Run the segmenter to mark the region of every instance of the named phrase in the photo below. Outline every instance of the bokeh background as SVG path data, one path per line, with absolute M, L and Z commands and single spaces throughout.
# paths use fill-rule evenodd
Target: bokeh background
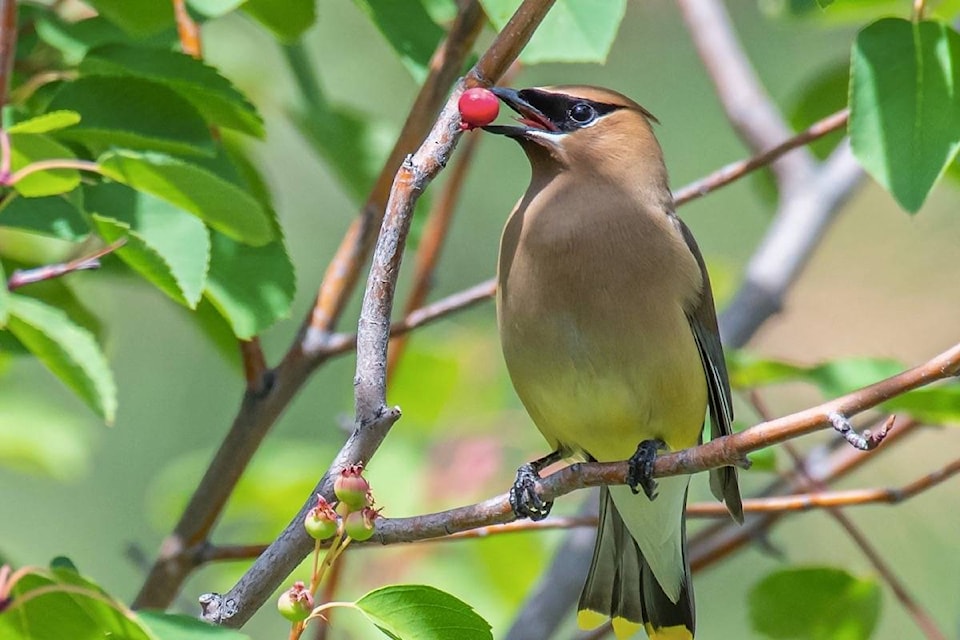
M 227 429 L 242 393 L 243 381 L 235 362 L 214 348 L 183 309 L 146 287 L 114 275 L 89 273 L 71 276 L 83 298 L 108 326 L 106 347 L 121 388 L 117 424 L 108 429 L 34 360 L 0 360 L 0 430 L 25 434 L 19 465 L 0 466 L 0 555 L 16 565 L 45 563 L 64 554 L 113 593 L 130 600 L 144 577 L 144 566 L 131 559 L 131 546 L 150 559 Z M 750 352 L 807 364 L 844 356 L 882 356 L 914 365 L 957 341 L 960 321 L 957 279 L 960 260 L 960 192 L 947 179 L 916 216 L 908 216 L 877 186 L 867 179 L 836 222 L 788 298 L 784 312 L 767 323 L 749 346 Z M 514 396 L 500 357 L 492 303 L 419 331 L 392 385 L 389 400 L 405 412 L 368 470 L 376 497 L 386 516 L 406 516 L 468 503 L 505 491 L 518 464 L 545 453 L 544 444 Z M 234 16 L 211 23 L 204 32 L 207 58 L 251 96 L 267 120 L 268 138 L 253 151 L 272 188 L 297 272 L 298 292 L 293 314 L 262 337 L 268 360 L 275 363 L 292 340 L 331 255 L 357 208 L 289 121 L 296 92 L 274 41 L 251 22 Z M 672 2 L 629 2 L 626 18 L 606 65 L 543 65 L 523 69 L 517 86 L 582 82 L 609 86 L 632 96 L 654 112 L 675 188 L 747 154 L 727 123 Z M 268 541 L 288 521 L 338 449 L 352 417 L 353 355 L 336 360 L 319 370 L 269 436 L 213 538 L 217 543 Z M 339 598 L 348 599 L 389 582 L 423 582 L 445 589 L 474 605 L 502 636 L 526 592 L 549 561 L 561 534 L 542 532 L 447 544 L 427 544 L 349 553 Z M 851 512 L 916 597 L 955 638 L 960 617 L 959 495 L 954 481 L 896 507 L 861 507 Z M 701 639 L 751 638 L 746 595 L 767 572 L 787 564 L 835 565 L 862 576 L 874 573 L 860 553 L 824 513 L 791 516 L 772 531 L 768 542 L 782 557 L 754 548 L 696 576 Z M 328 97 L 376 117 L 386 133 L 398 131 L 417 88 L 379 34 L 351 2 L 324 0 L 306 42 Z M 791 17 L 784 3 L 734 0 L 728 3 L 744 45 L 775 102 L 788 109 L 817 78 L 847 64 L 855 26 Z M 490 137 L 481 142 L 439 270 L 434 298 L 456 291 L 493 275 L 500 227 L 528 179 L 527 161 L 511 141 Z M 747 179 L 682 209 L 709 262 L 721 307 L 735 289 L 744 266 L 774 210 L 761 179 Z M 843 481 L 842 487 L 894 486 L 944 464 L 960 446 L 960 434 L 948 427 L 928 430 Z M 245 566 L 237 563 L 204 568 L 189 581 L 178 604 L 191 613 L 198 593 L 228 590 Z M 887 588 L 876 638 L 895 639 L 919 636 Z M 765 394 L 774 413 L 784 414 L 818 401 L 815 389 L 789 384 Z M 287 626 L 268 605 L 246 629 L 255 638 L 284 637 Z M 352 612 L 335 613 L 335 638 L 375 638 L 376 632 Z M 768 471 L 744 473 L 747 490 L 769 481 Z M 558 511 L 575 511 L 580 495 L 564 498 Z M 341 327 L 352 330 L 358 305 L 355 300 Z M 707 498 L 703 479 L 695 481 L 695 498 Z M 802 441 L 807 447 L 833 435 L 819 433 Z M 754 417 L 741 406 L 743 422 Z

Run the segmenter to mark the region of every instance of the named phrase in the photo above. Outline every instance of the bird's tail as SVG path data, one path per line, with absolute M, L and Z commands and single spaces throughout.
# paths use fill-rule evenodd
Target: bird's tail
M 599 525 L 592 564 L 579 603 L 578 623 L 583 628 L 595 628 L 610 618 L 617 640 L 629 639 L 642 625 L 652 640 L 692 640 L 695 626 L 694 597 L 684 539 L 684 578 L 677 602 L 673 601 L 663 590 L 619 513 L 607 488 L 602 486 Z M 685 540 L 685 523 L 683 534 Z

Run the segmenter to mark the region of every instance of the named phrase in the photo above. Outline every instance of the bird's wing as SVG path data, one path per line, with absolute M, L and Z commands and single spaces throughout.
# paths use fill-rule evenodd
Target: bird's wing
M 699 264 L 703 279 L 703 287 L 696 306 L 686 313 L 696 340 L 707 382 L 709 411 L 711 419 L 711 439 L 731 434 L 733 415 L 731 392 L 719 331 L 712 291 L 704 260 L 698 246 L 689 229 L 679 218 L 675 218 L 687 245 Z M 743 522 L 742 505 L 735 466 L 728 466 L 710 470 L 710 488 L 716 498 L 724 502 L 734 519 Z

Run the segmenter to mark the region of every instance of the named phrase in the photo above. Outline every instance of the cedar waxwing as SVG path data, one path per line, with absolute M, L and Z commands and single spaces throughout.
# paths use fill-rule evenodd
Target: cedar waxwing
M 731 433 L 731 398 L 711 289 L 703 258 L 688 228 L 675 214 L 662 152 L 650 125 L 653 115 L 627 97 L 609 90 L 581 85 L 520 90 L 493 88 L 493 92 L 520 116 L 521 126 L 489 126 L 484 129 L 517 140 L 532 166 L 531 183 L 507 220 L 501 239 L 498 270 L 497 313 L 503 352 L 512 382 L 523 404 L 555 453 L 520 468 L 510 499 L 519 517 L 545 518 L 551 505 L 541 501 L 534 490 L 542 468 L 566 456 L 599 461 L 631 460 L 629 485 L 602 488 L 599 524 L 593 560 L 578 607 L 580 627 L 592 628 L 610 618 L 617 638 L 629 638 L 641 626 L 656 640 L 692 638 L 695 626 L 694 598 L 685 546 L 684 510 L 690 476 L 668 477 L 654 483 L 649 474 L 658 449 L 674 451 L 698 445 L 709 406 L 712 438 Z M 710 488 L 739 522 L 743 519 L 736 469 L 725 467 L 710 472 Z

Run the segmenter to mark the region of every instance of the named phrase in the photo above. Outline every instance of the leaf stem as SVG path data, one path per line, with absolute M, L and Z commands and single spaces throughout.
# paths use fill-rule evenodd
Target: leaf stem
M 74 169 L 92 172 L 102 174 L 102 169 L 98 163 L 84 160 L 63 158 L 65 159 L 57 159 L 43 160 L 31 163 L 10 175 L 4 180 L 0 179 L 0 183 L 4 186 L 12 186 L 29 175 L 42 171 L 61 169 Z M 5 177 L 0 173 L 0 178 Z

